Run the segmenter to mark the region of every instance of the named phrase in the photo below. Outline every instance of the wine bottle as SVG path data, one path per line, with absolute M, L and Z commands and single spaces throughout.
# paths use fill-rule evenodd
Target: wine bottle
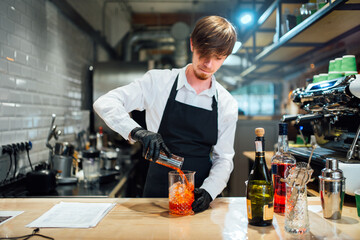
M 296 160 L 288 151 L 288 138 L 287 133 L 288 135 L 287 123 L 279 123 L 278 149 L 274 156 L 272 157 L 271 162 L 271 166 L 272 178 L 274 190 L 274 213 L 285 213 L 286 191 L 286 183 L 280 179 L 286 179 L 287 170 L 292 167 L 296 165 Z
M 255 131 L 256 137 L 255 141 L 256 153 L 255 158 L 255 162 L 249 176 L 247 183 L 246 195 L 247 203 L 247 207 L 248 221 L 250 225 L 261 226 L 267 226 L 272 224 L 273 214 L 273 188 L 271 179 L 270 174 L 266 165 L 264 150 L 264 138 L 265 130 L 262 128 L 256 128 Z

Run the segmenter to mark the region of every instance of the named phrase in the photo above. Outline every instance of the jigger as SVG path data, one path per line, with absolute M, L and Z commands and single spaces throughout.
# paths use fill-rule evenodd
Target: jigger
M 344 200 L 345 190 L 345 179 L 342 171 L 338 167 L 338 160 L 334 158 L 326 158 L 326 166 L 321 172 L 321 176 L 319 176 L 320 188 L 320 194 L 323 213 L 324 218 L 333 219 L 340 219 L 341 217 L 343 204 Z

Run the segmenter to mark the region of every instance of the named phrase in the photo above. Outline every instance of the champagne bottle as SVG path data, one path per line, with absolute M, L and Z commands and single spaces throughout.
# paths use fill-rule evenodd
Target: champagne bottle
M 264 138 L 265 130 L 262 128 L 256 128 L 255 131 L 256 136 L 255 143 L 256 151 L 255 162 L 251 171 L 248 179 L 246 192 L 247 204 L 248 221 L 250 225 L 261 226 L 267 226 L 272 224 L 273 214 L 273 188 L 271 179 L 270 174 L 267 168 L 265 159 L 264 148 Z
M 271 160 L 271 166 L 272 178 L 274 190 L 274 213 L 285 213 L 286 191 L 286 183 L 280 180 L 286 178 L 287 170 L 292 167 L 296 165 L 296 160 L 288 151 L 287 123 L 279 123 L 278 149 L 276 153 Z

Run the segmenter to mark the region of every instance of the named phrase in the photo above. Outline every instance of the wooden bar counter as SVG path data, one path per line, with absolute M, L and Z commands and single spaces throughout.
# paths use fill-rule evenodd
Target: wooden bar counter
M 268 227 L 255 227 L 247 224 L 246 203 L 245 198 L 219 198 L 212 202 L 210 209 L 196 215 L 179 217 L 168 214 L 168 198 L 136 198 L 132 199 L 128 198 L 2 198 L 0 202 L 0 211 L 25 211 L 23 213 L 0 226 L 0 238 L 7 237 L 13 237 L 32 233 L 32 229 L 25 226 L 43 214 L 56 204 L 60 202 L 106 202 L 116 203 L 115 207 L 104 217 L 96 227 L 88 229 L 48 228 L 41 228 L 39 233 L 53 238 L 57 240 L 65 239 L 174 239 L 270 239 L 268 240 L 293 238 L 292 236 L 284 232 L 284 216 L 274 214 L 273 225 Z M 360 239 L 360 225 L 355 206 L 345 205 L 341 220 L 327 220 L 322 217 L 322 212 L 315 212 L 309 211 L 310 225 L 310 232 L 300 239 Z M 320 205 L 320 200 L 316 197 L 308 197 L 309 206 Z M 31 239 L 42 239 L 37 236 Z

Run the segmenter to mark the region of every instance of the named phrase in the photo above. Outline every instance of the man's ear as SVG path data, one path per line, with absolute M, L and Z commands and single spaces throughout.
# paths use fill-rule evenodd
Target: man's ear
M 191 37 L 190 39 L 190 47 L 192 53 L 193 51 L 193 45 Z

